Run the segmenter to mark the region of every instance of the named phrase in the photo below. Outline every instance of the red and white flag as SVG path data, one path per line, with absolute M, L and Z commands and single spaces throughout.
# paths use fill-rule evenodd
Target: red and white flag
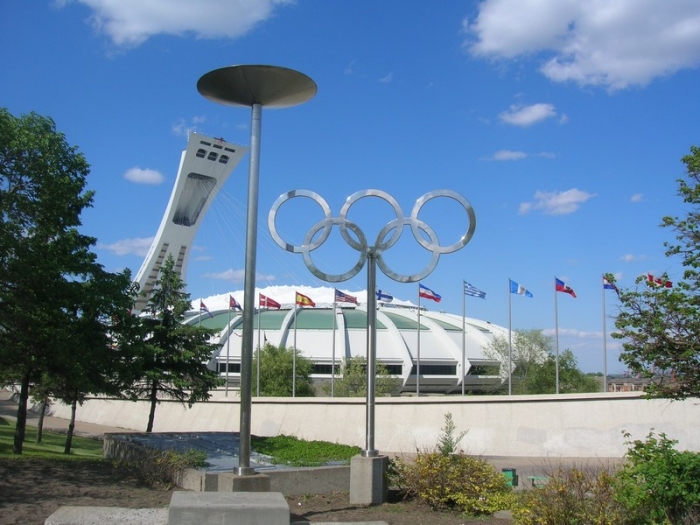
M 259 306 L 261 307 L 280 309 L 281 307 L 280 303 L 262 294 L 259 294 Z
M 650 285 L 660 287 L 671 288 L 673 285 L 673 283 L 664 277 L 656 277 L 651 274 L 647 274 L 647 280 Z

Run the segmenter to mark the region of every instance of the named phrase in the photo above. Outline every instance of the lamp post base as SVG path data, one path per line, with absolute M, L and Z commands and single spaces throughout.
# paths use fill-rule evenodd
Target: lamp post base
M 361 455 L 357 455 L 351 458 L 350 479 L 350 504 L 371 505 L 378 505 L 384 503 L 388 500 L 388 483 L 387 478 L 388 460 L 388 456 L 382 456 L 366 457 Z

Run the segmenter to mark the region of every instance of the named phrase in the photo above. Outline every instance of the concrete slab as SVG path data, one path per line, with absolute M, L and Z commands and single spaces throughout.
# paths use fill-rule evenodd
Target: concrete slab
M 44 525 L 168 525 L 168 508 L 155 508 L 133 509 L 117 507 L 91 507 L 63 506 L 58 509 L 45 520 Z
M 168 515 L 167 525 L 290 525 L 290 514 L 289 507 L 282 493 L 270 492 L 179 492 L 173 492 Z

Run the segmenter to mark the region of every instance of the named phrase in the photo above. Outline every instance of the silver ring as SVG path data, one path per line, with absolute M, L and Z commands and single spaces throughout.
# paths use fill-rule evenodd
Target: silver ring
M 268 226 L 273 240 L 286 251 L 302 254 L 306 265 L 313 275 L 327 282 L 342 282 L 354 277 L 364 267 L 368 254 L 374 254 L 380 269 L 388 277 L 399 282 L 416 282 L 424 278 L 434 270 L 441 254 L 452 253 L 464 247 L 472 238 L 476 225 L 476 218 L 472 206 L 466 198 L 451 190 L 438 190 L 426 193 L 416 201 L 410 217 L 405 217 L 399 204 L 392 196 L 381 190 L 370 189 L 357 192 L 349 197 L 343 205 L 338 216 L 333 217 L 329 206 L 323 197 L 313 191 L 305 190 L 293 190 L 281 195 L 273 204 L 268 215 Z M 467 212 L 469 223 L 468 229 L 455 244 L 444 246 L 440 245 L 436 234 L 430 226 L 418 218 L 421 209 L 428 201 L 440 197 L 454 198 Z M 285 241 L 279 234 L 276 227 L 276 219 L 277 213 L 283 204 L 295 197 L 305 197 L 315 201 L 322 209 L 324 218 L 312 226 L 307 232 L 301 245 L 293 245 Z M 388 267 L 381 254 L 396 244 L 406 226 L 410 226 L 413 236 L 421 246 L 432 253 L 431 259 L 424 269 L 417 273 L 410 275 L 398 274 Z M 319 270 L 311 258 L 311 252 L 321 246 L 328 238 L 337 224 L 342 237 L 351 248 L 359 252 L 359 257 L 355 265 L 349 271 L 339 274 L 328 274 Z M 369 245 L 364 234 L 357 224 L 347 219 L 348 213 L 353 204 L 366 197 L 377 197 L 387 202 L 393 208 L 396 218 L 388 222 L 380 231 L 373 245 Z M 349 234 L 350 230 L 356 238 Z

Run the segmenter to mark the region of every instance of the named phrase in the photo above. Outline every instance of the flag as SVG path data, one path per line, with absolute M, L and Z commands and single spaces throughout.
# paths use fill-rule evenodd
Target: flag
M 204 304 L 202 300 L 200 300 L 200 309 L 199 307 L 200 313 L 205 312 L 211 317 L 213 317 L 206 305 Z
M 510 293 L 512 293 L 525 296 L 526 297 L 532 298 L 533 294 L 517 283 L 509 279 L 510 287 Z
M 563 284 L 565 283 L 559 279 L 555 277 L 555 287 L 556 291 L 561 292 L 567 293 L 568 294 L 575 298 L 576 298 L 576 295 L 573 289 L 567 285 Z
M 655 277 L 651 274 L 647 274 L 647 279 L 650 285 L 654 286 L 670 288 L 673 286 L 672 282 L 662 277 L 660 278 Z
M 464 295 L 472 296 L 480 298 L 485 299 L 486 293 L 476 288 L 472 285 L 463 280 L 464 288 Z
M 609 281 L 604 277 L 603 278 L 603 288 L 605 289 L 609 289 L 614 290 L 619 296 L 619 290 L 615 284 Z
M 240 304 L 236 301 L 234 297 L 230 295 L 229 298 L 230 299 L 229 304 L 229 309 L 236 309 L 242 312 L 242 308 Z
M 419 297 L 430 299 L 434 301 L 439 303 L 441 300 L 441 296 L 423 285 L 419 283 Z
M 379 289 L 377 289 L 376 293 L 378 302 L 379 301 L 389 303 L 393 301 L 393 296 L 388 293 L 383 291 Z
M 308 306 L 315 307 L 315 302 L 310 298 L 298 292 L 296 292 L 296 304 L 300 306 Z
M 358 305 L 358 301 L 356 297 L 346 294 L 342 292 L 337 289 L 335 289 L 335 302 L 345 302 L 352 303 Z
M 262 294 L 259 294 L 259 306 L 262 307 L 281 309 L 281 304 L 272 299 Z

